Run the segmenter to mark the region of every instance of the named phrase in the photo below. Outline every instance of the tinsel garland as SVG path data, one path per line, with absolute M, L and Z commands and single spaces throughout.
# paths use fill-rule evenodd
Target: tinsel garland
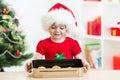
M 0 31 L 0 35 L 4 35 L 7 39 L 9 41 L 12 43 L 18 44 L 22 44 L 20 42 L 16 42 L 11 40 L 5 33 L 1 32 Z
M 0 55 L 1 56 L 3 56 L 8 53 L 9 54 L 14 58 L 19 58 L 21 56 L 14 56 L 10 51 L 6 50 L 1 54 Z
M 0 54 L 0 56 L 3 56 L 8 53 L 9 54 L 14 58 L 19 58 L 21 56 L 14 56 L 10 51 L 6 50 L 4 52 Z M 11 40 L 5 33 L 1 32 L 0 31 L 0 35 L 4 35 L 7 39 L 8 40 L 12 43 L 18 44 L 22 44 L 20 42 L 16 42 Z

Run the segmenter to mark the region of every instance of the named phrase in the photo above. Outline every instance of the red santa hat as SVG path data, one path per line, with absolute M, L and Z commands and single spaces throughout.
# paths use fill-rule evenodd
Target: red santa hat
M 45 30 L 49 30 L 47 29 L 54 23 L 63 24 L 67 26 L 68 32 L 69 33 L 73 34 L 70 36 L 74 36 L 74 37 L 77 35 L 73 33 L 79 32 L 75 30 L 77 30 L 76 27 L 78 26 L 75 16 L 72 11 L 72 10 L 69 9 L 69 8 L 64 5 L 60 3 L 57 3 L 49 9 L 46 15 L 42 16 L 42 25 Z

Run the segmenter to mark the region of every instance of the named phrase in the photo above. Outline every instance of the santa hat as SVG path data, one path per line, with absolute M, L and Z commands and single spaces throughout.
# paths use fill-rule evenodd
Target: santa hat
M 78 35 L 73 33 L 79 32 L 78 31 L 76 31 L 77 29 L 78 24 L 77 23 L 75 16 L 72 11 L 72 10 L 69 9 L 69 8 L 64 5 L 60 3 L 57 3 L 49 9 L 46 15 L 42 16 L 42 25 L 45 30 L 49 30 L 48 29 L 54 22 L 59 24 L 63 24 L 67 26 L 68 30 L 68 34 L 69 32 L 71 36 L 75 37 Z M 80 31 L 78 28 L 79 31 L 80 32 Z

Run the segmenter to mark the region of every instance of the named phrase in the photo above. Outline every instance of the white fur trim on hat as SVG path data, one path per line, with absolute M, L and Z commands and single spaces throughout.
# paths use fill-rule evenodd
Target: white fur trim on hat
M 46 14 L 42 16 L 42 25 L 45 30 L 47 30 L 53 23 L 62 24 L 66 25 L 68 29 L 71 28 L 75 28 L 76 26 L 75 25 L 75 21 L 72 15 L 67 11 L 63 9 L 58 9 L 60 10 L 56 10 L 49 12 Z

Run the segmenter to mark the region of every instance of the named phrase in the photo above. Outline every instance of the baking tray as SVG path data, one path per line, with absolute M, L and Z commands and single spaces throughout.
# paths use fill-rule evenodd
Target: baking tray
M 84 72 L 84 71 L 82 67 L 83 67 L 82 61 L 79 59 L 70 59 L 56 60 L 49 60 L 37 59 L 39 60 L 34 60 L 32 61 L 33 65 L 32 63 L 33 67 L 32 65 L 33 69 L 32 67 L 33 71 L 33 77 L 36 78 L 51 78 L 60 77 L 58 78 L 63 77 L 79 77 L 83 76 Z M 57 66 L 56 65 L 60 67 L 61 68 L 53 68 L 53 66 Z
M 36 59 L 38 60 L 33 60 L 32 62 L 32 66 L 33 68 L 37 68 L 41 66 L 43 66 L 47 68 L 51 68 L 55 65 L 60 66 L 62 68 L 70 67 L 74 68 L 83 67 L 83 64 L 81 60 L 79 59 L 69 59 L 55 60 L 50 60 Z

